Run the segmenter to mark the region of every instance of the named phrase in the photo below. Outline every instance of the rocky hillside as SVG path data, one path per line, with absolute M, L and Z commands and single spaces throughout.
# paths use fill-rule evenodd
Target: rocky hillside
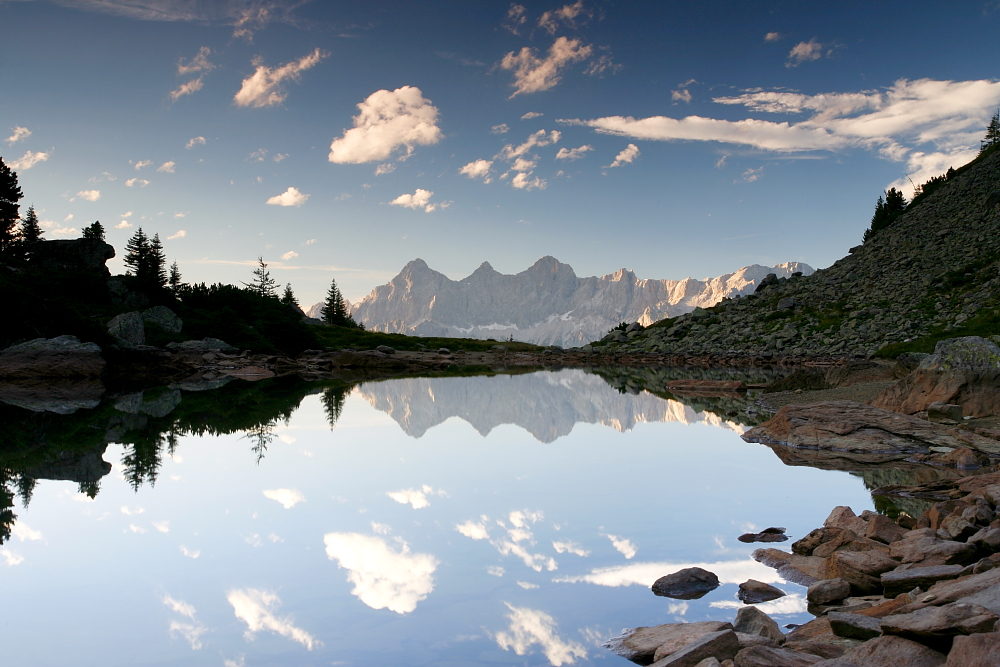
M 662 321 L 643 331 L 615 332 L 596 344 L 602 350 L 709 353 L 714 354 L 742 353 L 871 355 L 886 345 L 930 336 L 1000 333 L 1000 229 L 1000 150 L 993 149 L 962 169 L 907 210 L 898 220 L 830 267 L 802 277 L 775 279 L 754 295 L 724 301 L 714 307 Z
M 602 277 L 578 277 L 570 266 L 550 257 L 543 257 L 528 269 L 515 275 L 501 274 L 485 262 L 468 277 L 455 282 L 418 259 L 408 263 L 393 280 L 375 290 L 351 308 L 352 316 L 370 330 L 421 336 L 513 339 L 538 344 L 579 345 L 598 338 L 622 321 L 646 324 L 715 304 L 727 297 L 750 293 L 769 272 L 788 277 L 796 272 L 813 273 L 809 266 L 797 262 L 767 267 L 755 265 L 711 279 L 656 280 L 639 278 L 626 268 Z

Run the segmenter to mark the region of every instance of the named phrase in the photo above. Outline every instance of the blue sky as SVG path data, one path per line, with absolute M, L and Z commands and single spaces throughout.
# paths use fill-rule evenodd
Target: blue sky
M 305 305 L 318 301 L 333 276 L 349 299 L 358 300 L 417 256 L 454 279 L 466 276 L 485 260 L 504 273 L 519 272 L 543 255 L 554 255 L 583 275 L 604 275 L 624 266 L 648 278 L 707 277 L 749 264 L 800 261 L 826 267 L 859 241 L 883 188 L 922 181 L 974 156 L 988 119 L 1000 105 L 1000 2 L 972 0 L 944 5 L 938 2 L 530 2 L 280 2 L 265 0 L 0 0 L 0 156 L 18 171 L 27 204 L 34 204 L 51 238 L 71 238 L 85 225 L 100 219 L 118 252 L 137 227 L 159 235 L 187 281 L 247 281 L 257 256 L 263 256 L 279 283 L 290 282 Z

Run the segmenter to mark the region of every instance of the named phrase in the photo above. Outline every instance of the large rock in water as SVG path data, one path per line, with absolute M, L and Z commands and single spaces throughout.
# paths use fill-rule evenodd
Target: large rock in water
M 970 448 L 991 455 L 1000 455 L 1000 442 L 969 432 L 933 423 L 914 417 L 851 401 L 829 401 L 805 405 L 784 405 L 770 421 L 748 431 L 742 437 L 745 441 L 827 452 L 835 452 L 837 456 L 867 463 L 886 462 L 904 459 L 915 454 L 929 454 L 931 447 Z
M 183 326 L 183 321 L 169 308 L 165 306 L 155 306 L 142 312 L 142 318 L 144 323 L 157 325 L 164 331 L 168 333 L 180 333 Z
M 121 314 L 113 318 L 108 324 L 108 331 L 116 340 L 120 344 L 126 346 L 136 346 L 145 344 L 145 333 L 143 317 L 139 312 L 134 311 Z
M 717 575 L 709 571 L 696 567 L 683 569 L 671 574 L 661 577 L 655 581 L 651 588 L 655 595 L 677 599 L 688 600 L 699 599 L 720 585 Z
M 41 338 L 9 347 L 0 353 L 0 378 L 7 380 L 49 378 L 97 378 L 104 372 L 106 364 L 100 347 L 93 343 L 83 343 L 73 336 L 66 335 L 50 339 Z
M 640 627 L 623 631 L 622 635 L 608 640 L 601 645 L 620 656 L 630 660 L 645 663 L 651 661 L 661 648 L 660 657 L 674 653 L 688 645 L 708 635 L 726 630 L 731 630 L 733 626 L 726 622 L 706 621 L 702 622 L 664 624 L 652 627 Z
M 924 358 L 916 369 L 895 384 L 887 388 L 874 399 L 873 405 L 886 409 L 909 414 L 928 409 L 935 402 L 960 405 L 964 416 L 981 417 L 1000 414 L 1000 347 L 991 341 L 974 336 L 938 341 L 933 354 Z

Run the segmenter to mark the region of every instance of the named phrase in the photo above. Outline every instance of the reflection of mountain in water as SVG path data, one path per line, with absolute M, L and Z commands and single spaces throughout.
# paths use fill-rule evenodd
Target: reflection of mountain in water
M 452 417 L 462 418 L 484 436 L 501 424 L 515 424 L 525 429 L 541 442 L 551 442 L 570 433 L 576 423 L 597 423 L 623 431 L 631 430 L 637 423 L 658 422 L 704 423 L 742 433 L 743 427 L 709 412 L 698 412 L 678 401 L 663 399 L 648 393 L 621 393 L 598 376 L 576 369 L 489 377 L 415 378 L 363 384 L 358 390 L 373 407 L 390 415 L 408 435 L 419 438 L 429 429 Z

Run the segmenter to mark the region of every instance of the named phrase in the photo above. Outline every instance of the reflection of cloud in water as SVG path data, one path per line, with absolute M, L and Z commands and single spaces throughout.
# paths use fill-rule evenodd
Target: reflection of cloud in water
M 672 603 L 668 604 L 668 613 L 677 615 L 682 616 L 686 614 L 689 609 L 689 605 L 688 602 L 682 602 L 678 603 Z
M 532 590 L 540 588 L 540 586 L 534 583 L 521 581 L 516 581 L 517 585 L 523 589 L 528 590 Z
M 184 546 L 185 545 L 180 545 L 180 549 L 183 555 L 193 559 L 197 559 L 200 555 L 200 550 L 191 550 Z
M 522 560 L 526 566 L 538 572 L 544 568 L 550 571 L 556 570 L 558 566 L 556 561 L 552 557 L 547 557 L 542 554 L 532 554 L 518 544 L 505 540 L 500 540 L 493 543 L 501 554 L 505 556 L 512 555 L 516 556 Z
M 202 649 L 201 636 L 209 629 L 200 622 L 195 619 L 195 608 L 189 604 L 166 595 L 161 601 L 174 612 L 190 620 L 187 621 L 172 620 L 169 625 L 170 636 L 174 637 L 179 634 L 188 642 L 192 650 Z
M 483 517 L 484 522 L 479 523 L 469 520 L 461 524 L 456 525 L 456 530 L 466 537 L 476 540 L 488 539 L 489 535 L 485 523 L 486 518 Z
M 298 503 L 306 500 L 303 494 L 297 490 L 280 488 L 281 489 L 264 490 L 263 495 L 267 498 L 275 501 L 282 505 L 285 509 L 290 509 Z
M 415 509 L 419 509 L 427 507 L 431 504 L 426 496 L 431 495 L 447 496 L 447 493 L 443 490 L 434 490 L 430 485 L 423 485 L 421 489 L 408 489 L 392 492 L 386 492 L 388 497 L 401 504 L 409 504 Z
M 705 563 L 638 562 L 626 565 L 596 568 L 588 574 L 557 577 L 553 581 L 571 583 L 589 583 L 602 586 L 617 587 L 633 585 L 650 586 L 660 577 L 689 567 L 699 567 L 715 573 L 723 584 L 739 584 L 750 578 L 769 584 L 784 582 L 774 569 L 765 566 L 751 559 Z
M 500 647 L 506 650 L 512 650 L 519 656 L 527 654 L 531 646 L 538 644 L 546 657 L 555 667 L 576 662 L 577 658 L 583 659 L 587 657 L 587 652 L 584 646 L 576 642 L 561 638 L 556 632 L 556 624 L 551 616 L 541 611 L 523 607 L 515 607 L 505 602 L 511 613 L 506 616 L 510 622 L 508 629 L 497 633 L 494 638 Z
M 18 565 L 24 561 L 24 557 L 21 555 L 4 548 L 0 549 L 0 557 L 2 555 L 7 566 L 14 566 Z
M 532 554 L 519 542 L 524 542 L 534 546 L 533 534 L 528 527 L 531 523 L 536 523 L 545 517 L 542 511 L 516 510 L 509 513 L 507 518 L 514 527 L 506 529 L 506 524 L 500 520 L 495 521 L 497 525 L 507 530 L 507 539 L 489 540 L 502 556 L 514 555 L 522 560 L 526 566 L 538 572 L 543 570 L 554 571 L 559 566 L 553 558 L 540 554 Z M 475 540 L 489 539 L 486 527 L 490 517 L 483 515 L 480 523 L 470 520 L 456 526 L 456 530 L 465 536 Z
M 339 566 L 349 571 L 348 580 L 355 586 L 351 592 L 372 609 L 387 609 L 402 614 L 410 612 L 434 590 L 433 575 L 439 562 L 430 554 L 410 553 L 408 545 L 399 539 L 400 551 L 393 550 L 383 538 L 354 533 L 329 533 L 323 537 L 328 558 L 338 561 Z
M 264 630 L 271 631 L 303 645 L 310 650 L 322 644 L 306 631 L 295 626 L 291 617 L 279 618 L 272 613 L 280 604 L 280 600 L 276 594 L 256 589 L 232 590 L 227 596 L 228 602 L 232 605 L 236 617 L 245 622 L 248 627 L 244 637 L 252 641 L 254 633 Z
M 570 433 L 576 423 L 602 424 L 620 431 L 630 431 L 636 424 L 650 422 L 700 423 L 726 429 L 742 434 L 746 428 L 708 412 L 698 412 L 678 401 L 663 399 L 647 392 L 621 394 L 601 378 L 578 369 L 565 369 L 557 372 L 542 372 L 513 376 L 446 378 L 411 378 L 365 384 L 357 390 L 372 406 L 393 418 L 408 435 L 419 438 L 429 429 L 455 416 L 466 421 L 484 436 L 501 424 L 515 424 L 525 429 L 541 442 L 551 442 Z
M 493 576 L 502 577 L 505 573 L 505 569 L 501 566 L 487 566 L 487 573 Z
M 616 550 L 620 552 L 628 560 L 632 559 L 637 554 L 637 547 L 628 539 L 614 535 L 608 534 L 605 536 L 607 536 Z
M 763 603 L 753 605 L 761 611 L 771 616 L 789 615 L 803 613 L 807 611 L 807 600 L 799 594 L 791 594 L 779 599 Z M 726 609 L 737 609 L 747 606 L 740 602 L 733 600 L 711 601 L 710 607 Z
M 585 549 L 580 545 L 574 542 L 570 541 L 561 542 L 557 541 L 553 541 L 552 544 L 557 553 L 571 553 L 583 557 L 589 556 L 591 552 Z
M 166 521 L 154 522 L 152 523 L 153 527 L 158 531 L 164 533 L 169 533 L 169 520 L 164 520 Z
M 17 522 L 11 529 L 12 535 L 22 541 L 28 540 L 33 541 L 42 540 L 42 533 L 39 531 L 30 529 L 27 525 L 22 522 Z

